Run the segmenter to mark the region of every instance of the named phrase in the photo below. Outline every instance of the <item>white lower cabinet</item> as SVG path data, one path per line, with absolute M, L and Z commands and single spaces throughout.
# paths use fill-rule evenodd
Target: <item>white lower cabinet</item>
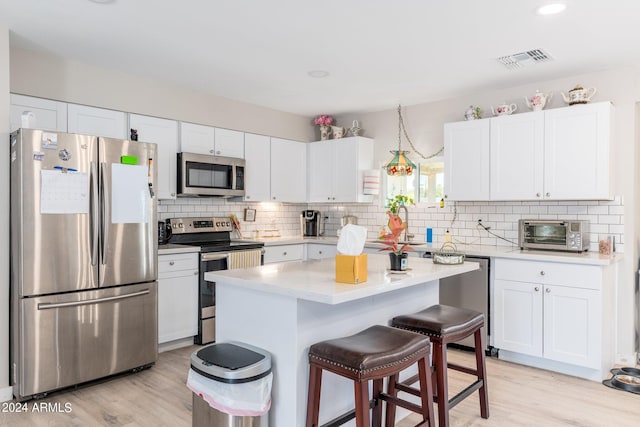
M 158 255 L 158 343 L 160 344 L 197 335 L 198 329 L 198 253 L 193 253 L 182 254 Z
M 320 244 L 312 244 L 310 243 L 306 245 L 306 259 L 318 259 L 333 258 L 337 253 L 337 248 L 335 243 L 330 245 Z
M 264 264 L 276 263 L 283 262 L 303 260 L 304 256 L 304 244 L 287 244 L 289 245 L 267 246 L 264 247 Z
M 493 293 L 493 345 L 499 349 L 592 369 L 601 369 L 603 353 L 607 349 L 602 333 L 604 302 L 608 300 L 603 294 L 603 267 L 598 266 L 497 259 L 495 263 L 495 277 Z

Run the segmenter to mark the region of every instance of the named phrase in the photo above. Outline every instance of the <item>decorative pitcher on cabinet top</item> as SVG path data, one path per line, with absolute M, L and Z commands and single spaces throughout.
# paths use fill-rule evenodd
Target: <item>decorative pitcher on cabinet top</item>
M 525 98 L 528 107 L 533 111 L 541 111 L 545 107 L 552 97 L 552 93 L 540 93 L 537 89 L 534 95 Z
M 588 88 L 584 89 L 579 83 L 576 87 L 568 92 L 568 98 L 562 91 L 561 94 L 565 102 L 570 105 L 579 104 L 584 104 L 589 103 L 596 92 L 596 88 Z
M 507 103 L 500 105 L 495 108 L 491 107 L 492 112 L 494 116 L 510 115 L 511 114 L 517 110 L 517 105 L 513 103 L 511 104 L 505 104 Z

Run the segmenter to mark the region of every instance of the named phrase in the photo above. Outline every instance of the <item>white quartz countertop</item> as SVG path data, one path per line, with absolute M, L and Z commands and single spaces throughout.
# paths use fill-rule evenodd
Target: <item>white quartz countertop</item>
M 478 263 L 468 262 L 458 265 L 434 265 L 431 259 L 412 258 L 408 261 L 410 270 L 402 274 L 392 273 L 386 270 L 389 264 L 389 255 L 368 254 L 368 281 L 361 284 L 344 284 L 335 282 L 335 258 L 273 264 L 247 269 L 218 271 L 205 273 L 205 280 L 214 281 L 223 286 L 238 286 L 266 293 L 277 294 L 327 304 L 339 304 L 385 293 L 471 271 L 478 269 Z
M 199 246 L 195 246 L 175 244 L 167 244 L 165 245 L 158 245 L 158 255 L 166 255 L 182 253 L 190 253 L 199 252 L 201 248 Z
M 516 246 L 505 246 L 471 245 L 458 244 L 457 249 L 469 256 L 476 256 L 515 259 L 535 261 L 571 263 L 589 265 L 609 265 L 623 260 L 623 253 L 615 253 L 613 257 L 603 256 L 596 252 L 589 251 L 578 253 L 554 251 L 532 250 L 522 250 Z M 338 237 L 305 238 L 298 236 L 257 239 L 267 246 L 273 246 L 289 244 L 303 244 L 307 243 L 333 245 L 337 245 Z M 438 251 L 440 244 L 425 243 L 412 245 L 413 250 L 421 253 Z M 370 240 L 366 242 L 365 247 L 372 248 L 381 247 L 380 243 Z

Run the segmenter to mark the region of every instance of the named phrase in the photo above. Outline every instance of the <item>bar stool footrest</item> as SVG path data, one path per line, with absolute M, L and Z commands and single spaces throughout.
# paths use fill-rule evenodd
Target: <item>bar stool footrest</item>
M 479 389 L 483 386 L 484 382 L 483 380 L 479 379 L 454 396 L 449 400 L 449 407 L 450 409 L 454 407 L 463 400 Z

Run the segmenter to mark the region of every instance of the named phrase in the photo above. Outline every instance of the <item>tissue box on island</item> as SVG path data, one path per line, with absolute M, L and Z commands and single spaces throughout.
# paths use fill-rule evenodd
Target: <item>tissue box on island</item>
M 347 255 L 337 254 L 335 259 L 336 263 L 336 282 L 351 284 L 359 284 L 367 281 L 367 254 L 362 254 L 354 256 L 352 255 Z

